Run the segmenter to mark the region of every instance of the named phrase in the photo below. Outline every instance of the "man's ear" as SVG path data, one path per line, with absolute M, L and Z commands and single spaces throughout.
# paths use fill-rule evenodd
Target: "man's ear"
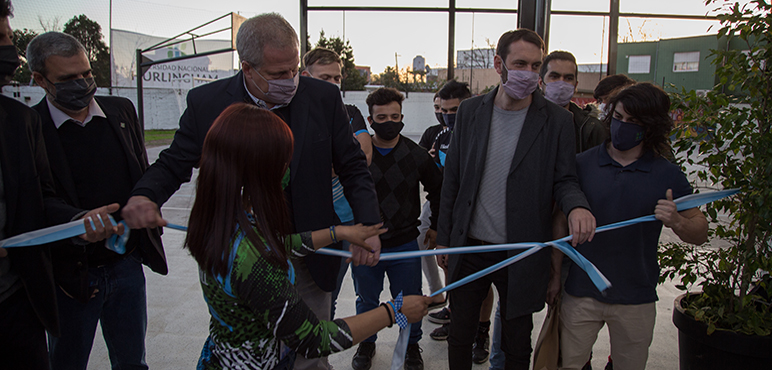
M 41 73 L 37 72 L 32 72 L 32 76 L 37 85 L 42 87 L 47 90 L 48 84 L 45 78 Z
M 373 120 L 371 116 L 367 116 L 368 123 L 369 123 L 371 127 L 373 123 Z
M 247 72 L 251 69 L 252 69 L 252 66 L 246 61 L 242 61 L 240 62 L 242 71 L 246 73 Z
M 502 71 L 502 64 L 503 62 L 500 56 L 499 55 L 495 55 L 494 58 L 494 69 L 496 70 L 497 74 L 501 75 Z
M 304 70 L 300 73 L 301 75 L 302 76 L 311 77 L 310 73 L 307 72 L 307 70 L 308 69 Z

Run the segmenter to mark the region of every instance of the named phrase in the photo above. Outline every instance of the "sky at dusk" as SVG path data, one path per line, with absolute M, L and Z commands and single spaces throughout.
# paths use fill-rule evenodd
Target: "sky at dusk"
M 279 12 L 299 31 L 299 2 L 291 0 L 270 1 L 258 0 L 43 0 L 13 0 L 14 16 L 10 21 L 13 29 L 29 28 L 38 32 L 56 25 L 61 29 L 66 21 L 75 16 L 84 14 L 101 25 L 107 39 L 109 27 L 163 37 L 170 37 L 193 28 L 227 13 L 236 12 L 247 18 L 265 12 Z M 415 55 L 422 55 L 430 67 L 445 67 L 447 63 L 448 16 L 444 13 L 345 12 L 335 11 L 309 11 L 308 28 L 312 43 L 316 42 L 322 29 L 329 36 L 345 37 L 352 45 L 357 64 L 371 66 L 373 73 L 381 73 L 387 65 L 394 66 L 396 53 L 400 68 L 410 65 Z M 608 20 L 603 17 L 554 16 L 551 21 L 549 50 L 566 50 L 574 53 L 580 64 L 605 63 L 607 56 Z M 456 17 L 455 50 L 493 46 L 503 32 L 516 28 L 517 14 L 458 13 Z M 717 22 L 686 20 L 623 18 L 620 22 L 619 35 L 638 40 L 716 34 Z M 703 0 L 620 0 L 620 12 L 705 15 L 718 5 L 705 6 Z M 448 7 L 447 0 L 423 0 L 419 2 L 407 0 L 356 1 L 352 0 L 309 0 L 309 6 L 399 6 Z M 609 0 L 552 0 L 552 10 L 608 11 Z M 517 0 L 456 0 L 456 8 L 516 8 Z

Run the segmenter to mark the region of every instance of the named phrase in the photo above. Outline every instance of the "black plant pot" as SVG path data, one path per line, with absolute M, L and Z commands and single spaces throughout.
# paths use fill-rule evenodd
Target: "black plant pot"
M 673 314 L 673 322 L 678 329 L 680 370 L 707 370 L 746 369 L 772 369 L 772 336 L 753 336 L 718 330 L 714 331 L 711 335 L 707 335 L 707 325 L 702 322 L 695 321 L 693 317 L 687 315 L 682 306 L 682 301 L 688 296 L 684 294 L 675 299 Z

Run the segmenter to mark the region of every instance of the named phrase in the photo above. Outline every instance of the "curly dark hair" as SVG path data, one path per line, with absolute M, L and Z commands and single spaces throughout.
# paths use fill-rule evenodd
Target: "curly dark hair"
M 394 101 L 398 102 L 401 108 L 404 100 L 404 96 L 400 92 L 394 88 L 388 88 L 382 87 L 372 92 L 368 95 L 366 99 L 366 103 L 368 106 L 369 113 L 372 117 L 373 106 L 378 105 L 386 105 Z
M 659 156 L 666 156 L 670 153 L 669 136 L 674 124 L 670 114 L 670 98 L 660 87 L 647 82 L 643 82 L 623 89 L 609 100 L 610 112 L 614 112 L 617 104 L 622 103 L 625 112 L 634 118 L 645 127 L 643 150 L 651 150 Z M 607 115 L 604 121 L 608 129 L 614 113 Z

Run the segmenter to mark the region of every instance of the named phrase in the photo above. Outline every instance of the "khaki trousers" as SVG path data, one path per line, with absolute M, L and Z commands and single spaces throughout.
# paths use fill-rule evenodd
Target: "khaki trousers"
M 606 323 L 608 327 L 611 345 L 611 356 L 615 370 L 641 370 L 645 369 L 648 356 L 648 350 L 652 340 L 656 316 L 656 307 L 654 302 L 640 305 L 609 304 L 600 302 L 592 298 L 572 296 L 566 293 L 563 297 L 560 314 L 560 342 L 562 362 L 561 369 L 580 370 L 588 360 L 599 331 Z

